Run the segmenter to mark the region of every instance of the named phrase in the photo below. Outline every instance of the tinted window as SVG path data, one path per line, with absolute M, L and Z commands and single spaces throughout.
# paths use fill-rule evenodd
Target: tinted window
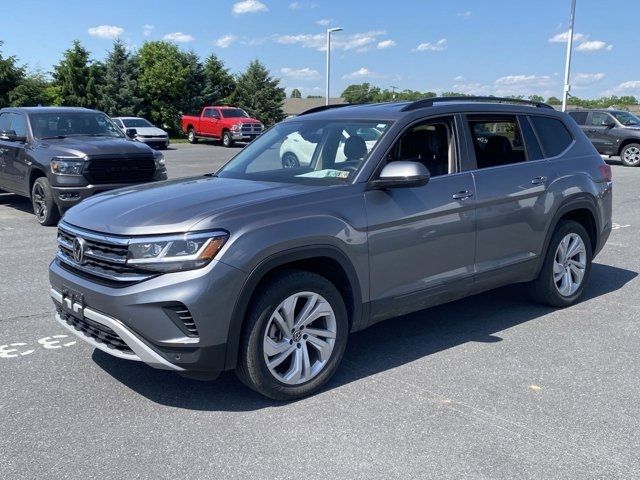
M 248 115 L 244 110 L 235 108 L 224 108 L 226 109 L 222 109 L 222 113 L 223 117 L 228 118 L 244 118 L 248 117 Z
M 27 132 L 26 120 L 24 115 L 20 114 L 15 114 L 14 112 L 12 119 L 10 129 L 15 131 L 16 135 L 23 137 L 27 135 L 26 130 Z
M 205 109 L 203 113 L 203 117 L 206 118 L 211 118 L 212 116 L 212 109 Z
M 527 159 L 529 161 L 542 159 L 544 157 L 540 146 L 533 130 L 527 118 L 525 117 L 520 117 L 520 124 L 522 131 L 524 141 L 527 155 Z
M 522 162 L 526 161 L 524 146 L 521 133 L 515 116 L 505 116 L 500 118 L 490 119 L 475 119 L 478 117 L 470 117 L 469 126 L 471 131 L 478 168 L 486 168 L 509 164 Z
M 546 157 L 552 157 L 558 155 L 568 148 L 572 142 L 573 138 L 563 122 L 555 118 L 535 116 L 531 116 L 530 119 L 542 145 L 542 148 Z
M 86 112 L 73 111 L 69 112 L 57 112 L 35 113 L 30 116 L 32 130 L 35 137 L 39 139 L 50 138 L 62 138 L 70 136 L 95 136 L 122 137 L 124 133 L 105 115 L 98 112 Z
M 591 116 L 590 122 L 589 122 L 591 126 L 605 126 L 612 122 L 613 120 L 609 114 L 602 112 L 593 112 Z
M 589 112 L 569 112 L 569 115 L 575 120 L 578 125 L 585 125 L 587 121 L 588 113 Z
M 153 127 L 153 125 L 148 121 L 142 118 L 131 118 L 133 119 L 128 119 L 122 120 L 122 121 L 127 128 L 131 128 L 142 127 L 140 128 L 149 127 Z
M 9 113 L 2 113 L 4 114 L 0 114 L 0 131 L 7 130 L 9 130 L 10 126 L 10 120 L 11 114 Z

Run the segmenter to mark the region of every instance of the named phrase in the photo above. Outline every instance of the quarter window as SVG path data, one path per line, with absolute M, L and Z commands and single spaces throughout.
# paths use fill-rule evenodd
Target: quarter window
M 526 160 L 525 149 L 521 133 L 515 116 L 505 116 L 500 118 L 482 119 L 475 117 L 470 117 L 469 125 L 473 141 L 477 165 L 479 169 L 523 162 Z
M 527 155 L 527 160 L 531 161 L 534 160 L 538 160 L 544 158 L 542 151 L 534 132 L 530 124 L 528 119 L 525 117 L 519 117 L 520 123 L 525 144 L 526 151 Z
M 553 157 L 558 155 L 568 148 L 574 139 L 563 122 L 556 118 L 536 116 L 531 116 L 530 119 L 541 143 L 545 157 Z
M 24 137 L 27 135 L 26 130 L 26 120 L 23 114 L 16 114 L 14 113 L 12 118 L 11 125 L 10 129 L 15 131 L 16 135 L 20 137 Z

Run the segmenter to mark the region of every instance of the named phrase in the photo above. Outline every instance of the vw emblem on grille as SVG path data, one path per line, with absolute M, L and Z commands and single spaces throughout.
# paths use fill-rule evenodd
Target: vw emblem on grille
M 73 257 L 76 263 L 83 264 L 85 260 L 85 255 L 86 241 L 80 237 L 76 237 L 73 242 Z

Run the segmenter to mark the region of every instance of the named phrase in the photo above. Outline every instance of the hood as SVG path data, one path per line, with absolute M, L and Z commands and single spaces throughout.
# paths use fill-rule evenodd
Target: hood
M 254 118 L 248 117 L 231 117 L 229 118 L 224 118 L 225 121 L 233 124 L 248 123 L 263 123 L 259 120 Z
M 133 154 L 149 154 L 154 151 L 142 143 L 123 138 L 97 137 L 67 137 L 69 138 L 57 139 L 43 140 L 37 145 L 36 149 L 42 149 L 52 156 L 79 156 L 77 157 L 92 156 L 126 155 Z
M 317 187 L 231 179 L 205 176 L 201 177 L 134 186 L 107 192 L 89 198 L 67 211 L 64 217 L 65 222 L 78 227 L 99 232 L 120 235 L 149 235 L 186 232 L 202 220 L 239 207 L 275 200 L 294 195 L 315 190 Z
M 153 136 L 166 136 L 167 132 L 159 128 L 155 127 L 130 127 L 135 129 L 136 130 L 138 135 Z

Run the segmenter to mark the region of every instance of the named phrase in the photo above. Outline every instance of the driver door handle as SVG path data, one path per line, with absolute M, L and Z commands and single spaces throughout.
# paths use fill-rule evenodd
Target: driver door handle
M 5 154 L 9 152 L 9 149 L 5 148 L 0 148 L 0 154 Z
M 468 190 L 464 190 L 466 191 L 462 191 L 452 194 L 452 198 L 456 200 L 464 200 L 469 198 L 473 196 L 473 192 Z
M 547 180 L 547 177 L 543 176 L 538 176 L 540 177 L 536 177 L 531 180 L 531 184 L 536 185 L 542 185 L 546 184 Z

